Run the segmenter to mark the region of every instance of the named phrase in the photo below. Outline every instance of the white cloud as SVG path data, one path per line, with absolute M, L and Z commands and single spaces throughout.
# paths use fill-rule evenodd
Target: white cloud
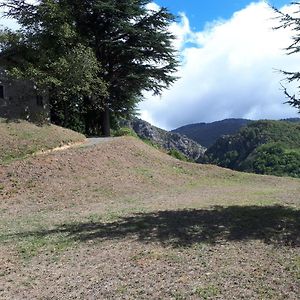
M 185 14 L 183 13 L 179 13 L 179 16 L 181 20 L 179 23 L 175 23 L 171 24 L 170 29 L 171 33 L 175 36 L 174 47 L 178 50 L 183 50 L 183 49 L 187 43 L 194 43 L 196 40 L 196 34 L 191 30 L 189 20 Z
M 168 129 L 195 122 L 212 121 L 232 117 L 241 117 L 254 119 L 267 118 L 281 118 L 293 116 L 297 116 L 297 110 L 283 103 L 286 100 L 280 87 L 280 80 L 284 77 L 274 69 L 300 70 L 300 55 L 287 56 L 283 49 L 289 45 L 291 33 L 287 30 L 279 30 L 275 31 L 271 28 L 279 21 L 274 19 L 274 12 L 263 2 L 251 4 L 244 9 L 235 13 L 230 20 L 212 23 L 202 32 L 193 32 L 190 27 L 188 18 L 181 13 L 181 22 L 172 25 L 171 30 L 177 37 L 175 47 L 181 50 L 183 63 L 178 72 L 180 78 L 170 90 L 164 92 L 161 97 L 154 97 L 149 94 L 146 95 L 147 100 L 140 104 L 141 116 L 157 125 Z M 192 43 L 192 47 L 186 47 L 187 43 Z
M 146 7 L 149 11 L 153 11 L 158 12 L 160 10 L 160 6 L 153 2 L 149 3 L 146 5 Z

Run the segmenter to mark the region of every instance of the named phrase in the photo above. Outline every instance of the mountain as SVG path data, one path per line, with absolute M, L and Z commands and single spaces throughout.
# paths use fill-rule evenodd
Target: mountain
M 233 135 L 222 136 L 206 151 L 204 162 L 210 163 L 240 171 L 254 172 L 260 174 L 268 174 L 272 175 L 300 177 L 300 122 L 272 121 L 264 121 L 250 122 L 246 127 L 241 128 L 239 132 Z
M 225 119 L 225 120 L 208 123 L 201 123 L 186 125 L 171 131 L 178 134 L 184 135 L 202 145 L 207 148 L 211 146 L 220 136 L 225 135 L 233 134 L 238 132 L 240 128 L 246 125 L 252 121 L 245 119 Z
M 154 144 L 158 145 L 168 151 L 175 154 L 177 153 L 173 151 L 178 151 L 182 154 L 189 159 L 197 162 L 203 157 L 206 150 L 206 148 L 194 141 L 185 136 L 173 132 L 169 132 L 162 129 L 154 126 L 147 122 L 137 118 L 130 121 L 125 121 L 125 126 L 132 128 L 135 133 L 142 139 L 150 141 Z
M 285 119 L 281 119 L 281 121 L 283 121 L 295 123 L 299 123 L 300 122 L 300 118 L 289 118 Z

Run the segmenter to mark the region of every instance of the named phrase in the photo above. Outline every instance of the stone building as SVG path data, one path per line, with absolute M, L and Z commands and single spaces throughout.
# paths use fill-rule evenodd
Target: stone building
M 19 80 L 13 79 L 8 76 L 4 70 L 0 70 L 0 117 L 8 119 L 22 119 L 34 122 L 45 122 L 49 121 L 50 112 L 49 107 L 48 96 L 46 92 L 39 92 L 36 88 L 32 82 L 24 80 Z

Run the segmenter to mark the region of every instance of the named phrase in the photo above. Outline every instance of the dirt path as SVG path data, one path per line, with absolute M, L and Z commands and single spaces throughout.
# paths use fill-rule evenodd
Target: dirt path
M 94 137 L 92 138 L 86 138 L 84 141 L 80 142 L 73 143 L 58 147 L 49 150 L 41 151 L 34 153 L 33 156 L 39 155 L 53 153 L 51 152 L 63 151 L 69 149 L 81 147 L 87 147 L 96 146 L 100 144 L 112 141 L 117 138 L 113 137 Z
M 85 144 L 83 145 L 87 146 L 91 146 L 98 145 L 102 143 L 113 141 L 113 140 L 117 138 L 114 137 L 95 137 L 91 138 L 87 138 Z
M 0 173 L 0 283 L 0 299 L 231 299 L 298 299 L 300 292 L 299 278 L 300 272 L 300 180 L 239 173 L 211 166 L 190 164 L 178 161 L 133 138 L 90 140 L 86 147 L 78 147 L 31 158 L 3 167 Z

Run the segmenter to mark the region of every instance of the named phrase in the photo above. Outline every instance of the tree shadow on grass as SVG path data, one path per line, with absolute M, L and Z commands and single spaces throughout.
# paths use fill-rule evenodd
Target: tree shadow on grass
M 29 232 L 18 234 L 24 237 L 33 236 L 47 236 L 60 233 L 65 235 L 70 239 L 83 242 L 94 240 L 116 240 L 128 237 L 144 243 L 157 242 L 164 246 L 181 247 L 189 247 L 197 243 L 205 243 L 214 244 L 226 241 L 238 241 L 259 240 L 267 244 L 282 246 L 300 247 L 300 211 L 289 207 L 277 206 L 231 206 L 229 207 L 214 207 L 209 209 L 189 210 L 167 211 L 160 211 L 152 213 L 141 213 L 128 217 L 124 217 L 110 223 L 92 222 L 61 225 L 52 230 L 46 231 Z

